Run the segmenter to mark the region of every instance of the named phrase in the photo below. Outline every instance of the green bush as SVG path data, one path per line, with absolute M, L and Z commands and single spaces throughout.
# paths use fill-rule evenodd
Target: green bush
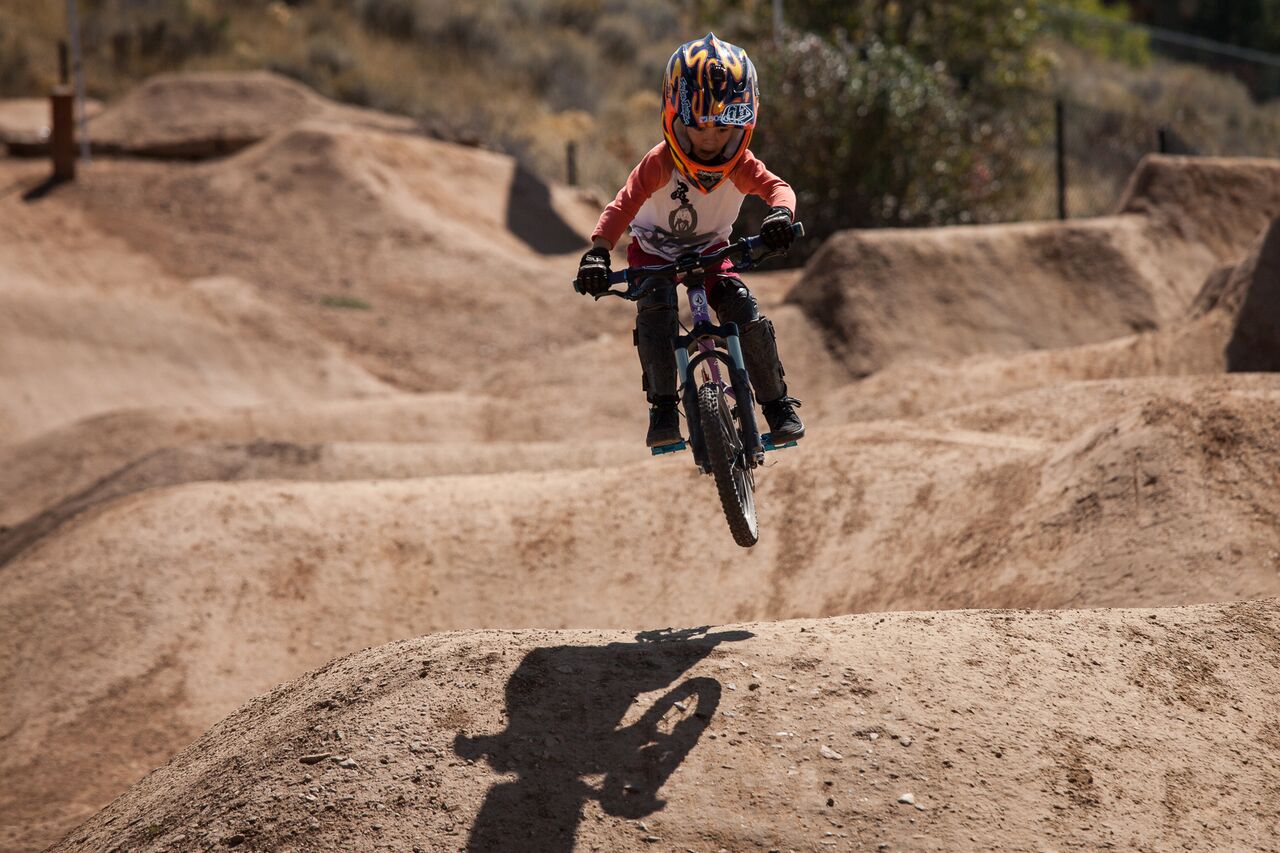
M 1128 3 L 1104 3 L 1100 0 L 1071 0 L 1063 5 L 1052 4 L 1046 7 L 1047 31 L 1093 56 L 1122 62 L 1137 68 L 1148 66 L 1152 59 L 1150 41 L 1145 30 L 1109 25 L 1105 21 L 1121 24 L 1129 22 L 1131 14 Z
M 754 146 L 771 169 L 790 182 L 797 191 L 799 212 L 815 239 L 805 243 L 812 246 L 839 228 L 962 223 L 997 218 L 999 208 L 1019 192 L 1021 174 L 1017 155 L 1035 128 L 1015 122 L 992 122 L 991 105 L 979 105 L 939 63 L 925 63 L 904 47 L 873 42 L 863 47 L 829 42 L 811 34 L 791 37 L 757 54 L 762 83 L 760 124 Z

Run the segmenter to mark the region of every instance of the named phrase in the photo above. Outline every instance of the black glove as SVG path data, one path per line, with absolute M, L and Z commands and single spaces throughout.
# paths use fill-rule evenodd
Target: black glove
M 776 206 L 771 208 L 769 213 L 762 222 L 760 235 L 765 245 L 771 250 L 782 251 L 789 249 L 795 239 L 791 228 L 793 220 L 791 211 L 784 207 Z
M 611 272 L 609 250 L 600 247 L 596 247 L 587 251 L 581 258 L 575 288 L 578 292 L 593 296 L 597 296 L 610 288 L 608 279 Z

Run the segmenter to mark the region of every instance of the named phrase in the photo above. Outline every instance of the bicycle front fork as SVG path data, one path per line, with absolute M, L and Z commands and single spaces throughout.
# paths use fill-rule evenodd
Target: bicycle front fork
M 732 395 L 737 405 L 746 460 L 752 468 L 761 461 L 764 452 L 756 419 L 751 387 L 739 339 L 737 325 L 731 322 L 718 327 L 708 323 L 696 325 L 691 334 L 678 336 L 675 340 L 675 352 L 690 442 L 695 461 L 704 472 L 709 471 L 698 413 L 697 390 L 693 375 L 696 367 L 705 361 L 721 361 L 728 370 Z M 714 348 L 708 348 L 691 359 L 688 352 L 689 345 L 707 336 L 721 338 L 725 343 L 728 355 Z M 712 369 L 718 374 L 717 365 L 711 364 Z

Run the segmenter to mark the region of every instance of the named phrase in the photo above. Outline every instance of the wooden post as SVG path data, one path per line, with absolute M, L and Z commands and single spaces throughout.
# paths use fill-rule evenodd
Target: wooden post
M 1056 169 L 1057 185 L 1058 219 L 1065 220 L 1068 216 L 1068 211 L 1066 194 L 1067 188 L 1065 129 L 1065 111 L 1064 102 L 1058 98 L 1055 102 Z
M 73 89 L 65 84 L 55 87 L 50 97 L 51 103 L 51 127 L 50 148 L 52 160 L 54 181 L 67 181 L 74 180 L 76 173 L 75 95 Z
M 1159 154 L 1169 154 L 1169 149 L 1168 128 L 1162 125 L 1157 128 L 1157 149 Z
M 566 143 L 566 172 L 567 184 L 570 186 L 577 186 L 578 180 L 578 174 L 576 158 L 576 143 L 571 140 Z

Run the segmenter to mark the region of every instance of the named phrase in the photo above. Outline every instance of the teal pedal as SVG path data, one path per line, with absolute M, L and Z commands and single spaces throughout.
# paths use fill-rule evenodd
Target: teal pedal
M 651 454 L 655 456 L 668 454 L 683 451 L 687 448 L 686 442 L 682 441 L 678 443 L 666 445 L 650 448 Z
M 761 436 L 761 442 L 762 446 L 765 451 L 772 451 L 797 446 L 798 442 L 794 440 L 780 445 L 775 445 L 772 440 L 771 434 L 767 433 Z

